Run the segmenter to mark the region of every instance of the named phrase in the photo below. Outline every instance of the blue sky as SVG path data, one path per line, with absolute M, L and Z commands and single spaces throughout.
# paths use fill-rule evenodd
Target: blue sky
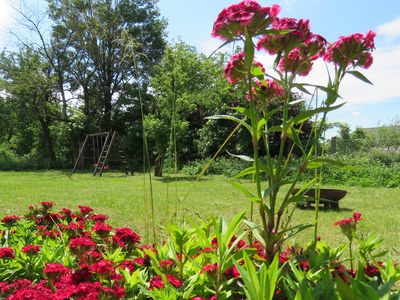
M 386 124 L 400 116 L 400 0 L 394 0 L 379 1 L 373 0 L 301 0 L 263 1 L 258 2 L 264 6 L 279 4 L 282 8 L 280 16 L 310 19 L 311 28 L 313 32 L 323 35 L 330 41 L 334 41 L 341 35 L 346 35 L 357 32 L 364 33 L 371 29 L 377 32 L 376 47 L 374 54 L 374 64 L 370 69 L 361 71 L 375 84 L 370 86 L 351 78 L 346 79 L 339 94 L 348 102 L 340 111 L 331 114 L 329 119 L 333 121 L 340 121 L 348 123 L 352 126 L 373 127 L 379 124 Z M 170 41 L 180 39 L 196 47 L 203 52 L 208 53 L 217 48 L 220 42 L 210 36 L 214 20 L 223 8 L 238 1 L 219 0 L 159 0 L 159 6 L 162 14 L 168 21 L 168 37 Z M 17 30 L 16 14 L 7 3 L 19 4 L 21 0 L 0 0 L 0 48 L 14 43 L 16 39 L 6 33 L 10 30 Z M 316 65 L 310 76 L 309 81 L 322 84 L 326 82 L 326 71 L 323 63 Z M 44 5 L 44 0 L 25 0 L 34 9 L 39 10 Z M 262 54 L 258 59 L 264 62 L 268 62 L 267 54 Z

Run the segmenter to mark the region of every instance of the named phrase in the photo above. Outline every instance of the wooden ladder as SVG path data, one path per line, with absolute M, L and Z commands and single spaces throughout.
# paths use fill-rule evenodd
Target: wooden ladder
M 107 159 L 113 143 L 116 133 L 115 131 L 113 132 L 108 132 L 104 141 L 103 147 L 102 148 L 101 153 L 93 171 L 93 177 L 97 174 L 102 175 Z

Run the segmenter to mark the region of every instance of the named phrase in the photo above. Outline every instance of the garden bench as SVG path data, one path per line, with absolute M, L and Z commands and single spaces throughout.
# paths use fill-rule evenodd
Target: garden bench
M 320 191 L 320 198 L 319 203 L 324 205 L 325 210 L 326 209 L 335 209 L 335 210 L 339 209 L 339 201 L 343 198 L 344 198 L 347 193 L 347 191 L 346 190 L 336 189 L 331 189 L 321 188 Z M 309 197 L 303 201 L 298 202 L 298 207 L 302 207 L 302 208 L 306 207 L 309 208 L 311 203 L 315 203 L 316 194 L 316 190 L 314 189 L 309 189 L 303 194 Z M 293 189 L 292 193 L 295 194 L 300 190 L 298 189 Z

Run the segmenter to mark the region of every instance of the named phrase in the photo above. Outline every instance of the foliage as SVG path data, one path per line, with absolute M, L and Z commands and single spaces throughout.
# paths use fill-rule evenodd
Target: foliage
M 243 239 L 246 234 L 242 227 L 243 214 L 239 214 L 227 224 L 221 217 L 210 222 L 203 222 L 180 226 L 173 225 L 167 226 L 168 238 L 163 244 L 140 244 L 141 238 L 138 234 L 126 227 L 114 228 L 108 224 L 108 217 L 94 212 L 91 207 L 80 205 L 76 211 L 64 208 L 56 212 L 53 211 L 54 202 L 45 201 L 36 206 L 30 206 L 28 212 L 22 217 L 11 215 L 2 218 L 0 228 L 3 233 L 0 239 L 0 276 L 1 296 L 10 299 L 108 299 L 270 299 L 324 299 L 329 295 L 329 299 L 346 298 L 345 294 L 358 294 L 357 299 L 380 299 L 384 296 L 394 298 L 399 294 L 390 290 L 400 279 L 400 268 L 392 262 L 383 263 L 378 261 L 381 254 L 376 251 L 380 240 L 360 237 L 354 232 L 355 239 L 359 244 L 357 255 L 357 270 L 346 268 L 344 252 L 347 246 L 346 242 L 335 248 L 330 248 L 325 242 L 317 242 L 316 247 L 298 248 L 290 247 L 275 257 L 270 265 L 266 264 L 263 250 L 259 243 L 249 244 Z M 361 213 L 354 216 L 361 221 Z
M 378 187 L 398 187 L 400 183 L 400 175 L 399 177 L 400 164 L 397 162 L 390 163 L 391 156 L 379 154 L 361 155 L 355 157 L 352 155 L 341 155 L 327 156 L 331 159 L 334 158 L 346 165 L 353 167 L 347 170 L 340 166 L 336 165 L 328 165 L 324 167 L 321 180 L 325 184 L 331 184 L 335 185 L 344 183 L 349 186 Z M 304 180 L 310 180 L 315 174 L 311 171 L 305 173 Z M 389 163 L 381 162 L 385 160 L 388 159 Z
M 227 177 L 233 177 L 239 173 L 242 170 L 251 166 L 251 163 L 242 160 L 237 158 L 222 156 L 220 156 L 215 159 L 207 169 L 204 175 L 223 175 Z M 198 160 L 185 164 L 180 171 L 181 174 L 194 176 L 200 174 L 202 170 L 210 159 L 209 157 L 204 159 Z

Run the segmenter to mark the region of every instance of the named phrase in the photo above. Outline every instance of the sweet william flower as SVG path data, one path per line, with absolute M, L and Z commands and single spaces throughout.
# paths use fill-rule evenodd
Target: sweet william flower
M 13 249 L 8 247 L 3 247 L 5 248 L 0 248 L 0 259 L 13 259 L 15 257 L 15 253 Z
M 6 216 L 2 218 L 1 222 L 5 224 L 6 226 L 10 226 L 15 224 L 19 219 L 19 217 L 14 215 L 10 215 L 12 216 Z
M 247 74 L 246 70 L 245 61 L 245 54 L 246 53 L 242 52 L 231 57 L 230 61 L 227 64 L 224 70 L 224 75 L 228 81 L 229 83 L 234 84 L 240 81 L 245 79 Z M 263 72 L 265 71 L 263 66 L 261 63 L 254 60 L 253 63 L 253 67 L 260 67 Z
M 46 265 L 43 271 L 49 278 L 49 279 L 54 280 L 70 272 L 70 269 L 68 268 L 62 264 L 58 264 L 46 263 Z
M 164 283 L 161 276 L 159 275 L 156 276 L 151 278 L 150 281 L 150 286 L 149 288 L 150 290 L 155 289 L 160 289 L 164 288 Z
M 84 206 L 78 205 L 78 207 L 82 215 L 86 215 L 93 211 L 93 209 L 92 208 L 88 206 Z
M 371 53 L 375 47 L 374 43 L 374 39 L 376 35 L 373 31 L 368 31 L 365 35 L 358 33 L 353 34 L 348 36 L 342 36 L 335 42 L 330 45 L 327 50 L 324 57 L 325 61 L 332 62 L 336 65 L 340 66 L 341 68 L 345 68 L 351 65 L 354 67 L 360 66 L 366 69 L 370 67 L 373 63 L 373 59 Z
M 45 210 L 47 210 L 51 208 L 55 205 L 55 203 L 51 201 L 42 201 L 44 202 L 40 202 L 40 203 Z
M 23 246 L 21 250 L 25 253 L 29 255 L 33 255 L 39 252 L 40 246 L 34 245 L 28 244 L 30 245 Z
M 362 214 L 359 212 L 354 212 L 353 215 L 354 220 L 357 221 L 362 220 Z
M 281 97 L 283 93 L 283 90 L 274 80 L 270 79 L 265 79 L 264 81 L 256 80 L 254 81 L 254 85 L 252 88 L 252 96 L 253 100 L 262 102 L 263 103 L 270 103 L 274 99 Z M 249 96 L 247 96 L 247 100 L 251 100 Z
M 177 278 L 171 274 L 169 274 L 165 277 L 167 277 L 168 282 L 176 288 L 178 288 L 182 286 L 183 284 L 184 283 Z
M 257 49 L 260 50 L 262 49 L 266 51 L 271 54 L 275 54 L 281 51 L 288 53 L 293 49 L 303 44 L 312 37 L 309 25 L 309 20 L 289 18 L 282 18 L 280 19 L 276 18 L 272 25 L 272 29 L 277 30 L 290 30 L 290 32 L 286 33 L 269 34 L 261 37 L 257 44 Z
M 215 21 L 212 33 L 212 37 L 217 37 L 223 40 L 233 40 L 244 35 L 246 31 L 251 36 L 255 36 L 261 34 L 263 30 L 269 26 L 278 14 L 280 10 L 279 5 L 274 5 L 271 7 L 263 7 L 255 1 L 251 0 L 246 0 L 236 4 L 232 5 L 222 10 Z

